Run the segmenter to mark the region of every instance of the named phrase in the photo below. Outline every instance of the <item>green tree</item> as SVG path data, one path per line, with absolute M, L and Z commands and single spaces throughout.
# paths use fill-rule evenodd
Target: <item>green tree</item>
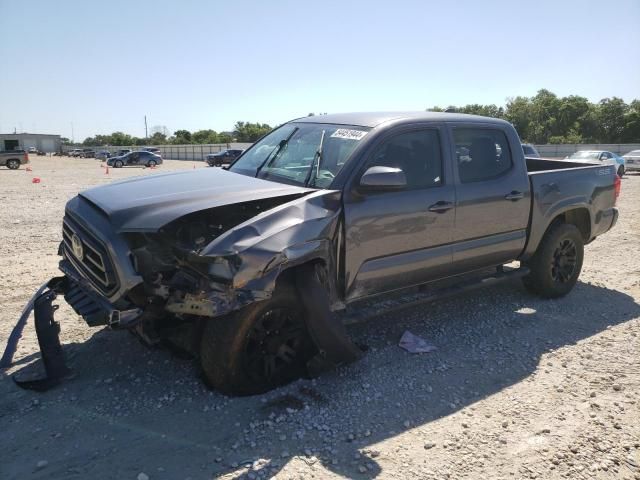
M 162 145 L 167 143 L 167 138 L 165 134 L 159 131 L 157 131 L 150 137 L 149 138 L 149 143 L 153 145 Z
M 218 134 L 216 143 L 227 144 L 225 143 L 230 143 L 234 141 L 233 137 L 229 134 L 223 132 Z
M 122 132 L 115 132 L 111 134 L 111 141 L 109 142 L 111 145 L 122 146 L 126 146 L 133 145 L 134 143 L 133 137 L 129 135 Z
M 620 98 L 614 97 L 602 99 L 599 103 L 597 117 L 602 134 L 601 138 L 603 143 L 617 143 L 622 141 L 623 134 L 625 130 L 625 117 L 630 107 Z
M 624 128 L 621 141 L 627 143 L 640 143 L 640 100 L 635 100 L 630 103 L 624 118 Z
M 522 140 L 528 142 L 532 142 L 531 135 L 531 112 L 532 108 L 530 99 L 526 97 L 519 96 L 517 97 L 507 99 L 505 115 L 505 119 L 514 125 Z
M 192 134 L 192 139 L 193 143 L 200 144 L 213 144 L 218 143 L 218 134 L 214 130 L 208 129 L 206 130 L 201 130 L 197 131 Z
M 178 130 L 174 132 L 174 136 L 172 142 L 174 144 L 190 144 L 192 141 L 192 135 L 190 131 L 182 129 L 184 130 Z
M 263 124 L 247 122 L 242 122 L 240 121 L 235 124 L 234 132 L 238 142 L 254 142 L 261 137 L 273 129 L 267 124 Z

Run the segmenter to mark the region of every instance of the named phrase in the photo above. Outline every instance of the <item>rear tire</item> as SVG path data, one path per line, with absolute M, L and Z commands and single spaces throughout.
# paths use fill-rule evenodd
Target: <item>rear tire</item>
M 20 165 L 20 161 L 13 159 L 11 159 L 6 162 L 6 166 L 10 169 L 14 170 L 19 169 Z
M 200 351 L 200 359 L 205 381 L 209 386 L 229 395 L 250 395 L 262 393 L 290 382 L 306 374 L 306 364 L 315 352 L 312 341 L 304 322 L 304 309 L 293 286 L 289 284 L 280 284 L 276 289 L 271 299 L 253 304 L 225 317 L 207 320 L 202 337 Z
M 528 290 L 545 298 L 557 298 L 568 294 L 574 287 L 579 277 L 584 257 L 584 243 L 581 233 L 575 225 L 563 223 L 559 223 L 552 226 L 545 234 L 534 255 L 525 265 L 530 268 L 530 274 L 523 278 L 523 283 Z

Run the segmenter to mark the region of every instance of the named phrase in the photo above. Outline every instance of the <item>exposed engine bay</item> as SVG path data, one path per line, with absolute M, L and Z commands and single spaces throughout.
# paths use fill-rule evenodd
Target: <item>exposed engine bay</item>
M 191 321 L 193 316 L 212 317 L 225 313 L 256 299 L 253 295 L 236 290 L 231 282 L 242 261 L 232 250 L 227 255 L 219 257 L 201 256 L 202 252 L 208 245 L 226 232 L 250 219 L 287 201 L 288 196 L 247 202 L 193 213 L 168 224 L 155 233 L 126 233 L 125 238 L 130 247 L 133 266 L 143 279 L 142 283 L 128 293 L 128 299 L 135 305 L 144 310 L 143 321 L 138 329 L 146 341 L 153 342 L 156 334 L 150 335 L 149 328 L 153 320 L 166 326 L 171 323 L 167 314 L 181 321 Z

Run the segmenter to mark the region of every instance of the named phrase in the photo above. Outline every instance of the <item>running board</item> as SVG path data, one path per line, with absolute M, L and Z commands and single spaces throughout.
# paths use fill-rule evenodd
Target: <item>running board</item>
M 522 267 L 515 269 L 510 269 L 499 266 L 495 274 L 461 281 L 452 286 L 430 289 L 428 284 L 424 284 L 418 287 L 418 292 L 398 296 L 394 298 L 388 298 L 363 307 L 349 308 L 339 315 L 342 319 L 343 324 L 348 325 L 362 322 L 373 318 L 411 308 L 438 300 L 454 296 L 464 292 L 472 291 L 477 289 L 495 285 L 523 277 L 531 273 L 527 267 Z

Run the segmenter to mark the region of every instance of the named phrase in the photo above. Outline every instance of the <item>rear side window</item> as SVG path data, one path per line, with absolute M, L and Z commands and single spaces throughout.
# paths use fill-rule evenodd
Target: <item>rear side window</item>
M 434 130 L 420 130 L 399 134 L 387 140 L 377 149 L 369 163 L 369 166 L 383 166 L 399 168 L 405 173 L 408 188 L 425 188 L 439 186 L 442 182 L 442 159 L 438 132 Z
M 508 142 L 504 133 L 500 130 L 467 128 L 455 128 L 454 133 L 458 171 L 461 183 L 467 183 L 487 180 L 501 176 L 510 170 L 512 166 L 512 160 Z

